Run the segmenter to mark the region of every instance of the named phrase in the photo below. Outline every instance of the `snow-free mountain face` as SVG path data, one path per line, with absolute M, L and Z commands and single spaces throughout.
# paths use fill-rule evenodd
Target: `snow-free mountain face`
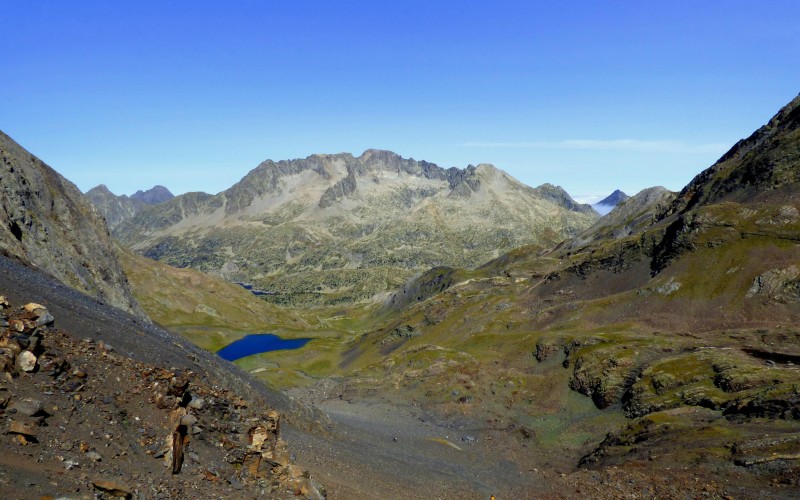
M 91 203 L 80 192 L 77 187 L 0 131 L 0 254 L 12 257 L 45 271 L 65 284 L 115 306 L 138 314 L 142 314 L 130 291 L 127 281 L 114 253 L 106 225 Z
M 297 303 L 345 303 L 368 298 L 400 285 L 413 274 L 441 264 L 474 267 L 514 247 L 532 243 L 553 244 L 588 227 L 598 217 L 589 206 L 576 204 L 560 187 L 547 185 L 531 189 L 491 165 L 444 169 L 432 163 L 403 158 L 389 151 L 369 150 L 358 157 L 348 154 L 314 155 L 304 159 L 262 163 L 231 188 L 215 196 L 202 193 L 187 193 L 152 208 L 144 208 L 132 219 L 115 227 L 114 236 L 141 254 L 181 267 L 189 266 L 237 281 L 248 281 L 271 293 L 272 300 Z
M 602 200 L 592 205 L 592 208 L 600 214 L 605 215 L 609 213 L 615 207 L 620 203 L 628 199 L 630 197 L 620 190 L 615 190 L 614 192 Z
M 158 185 L 146 191 L 139 190 L 131 196 L 114 194 L 102 183 L 84 194 L 100 212 L 104 217 L 108 226 L 112 230 L 122 222 L 131 218 L 144 207 L 164 202 L 175 197 L 167 188 Z
M 161 203 L 174 198 L 174 196 L 165 186 L 157 185 L 152 188 L 145 191 L 139 190 L 129 197 L 135 201 L 139 201 L 149 205 Z

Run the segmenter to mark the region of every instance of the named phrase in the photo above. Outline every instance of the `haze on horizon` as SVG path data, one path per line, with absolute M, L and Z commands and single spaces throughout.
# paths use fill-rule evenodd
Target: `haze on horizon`
M 0 32 L 6 76 L 1 82 L 0 128 L 84 190 L 102 183 L 119 195 L 161 184 L 174 192 L 201 191 L 216 193 L 230 186 L 263 160 L 305 157 L 315 153 L 360 153 L 369 148 L 380 148 L 447 167 L 490 162 L 533 187 L 546 182 L 561 185 L 576 198 L 589 202 L 619 188 L 630 194 L 657 184 L 676 191 L 797 94 L 800 69 L 792 63 L 800 47 L 795 22 L 800 16 L 800 4 L 788 1 L 706 3 L 550 2 L 355 2 L 194 2 L 187 4 L 152 2 L 29 2 L 13 0 L 4 3 L 4 30 Z

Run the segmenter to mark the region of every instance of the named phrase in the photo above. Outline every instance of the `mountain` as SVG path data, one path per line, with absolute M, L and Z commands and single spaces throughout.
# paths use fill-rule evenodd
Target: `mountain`
M 602 200 L 592 205 L 592 208 L 602 215 L 604 215 L 611 211 L 613 208 L 623 201 L 629 198 L 629 196 L 620 190 L 615 190 L 614 192 Z
M 359 302 L 399 286 L 414 274 L 441 264 L 473 267 L 516 246 L 534 243 L 553 244 L 588 227 L 597 217 L 589 206 L 576 204 L 560 187 L 545 185 L 531 189 L 490 165 L 445 169 L 428 162 L 404 158 L 389 151 L 369 150 L 357 158 L 349 154 L 313 155 L 304 159 L 274 162 L 266 160 L 231 188 L 217 195 L 187 193 L 154 207 L 146 207 L 113 229 L 114 236 L 140 254 L 179 267 L 190 267 L 236 281 L 247 281 L 268 292 L 266 299 L 281 303 L 328 304 Z
M 175 198 L 167 188 L 158 185 L 146 191 L 138 191 L 129 197 L 125 195 L 115 195 L 105 185 L 101 184 L 84 193 L 85 195 L 102 214 L 110 230 L 114 229 L 122 222 L 131 218 L 143 208 L 149 205 L 154 205 Z
M 504 448 L 524 471 L 554 465 L 556 456 L 581 468 L 570 477 L 620 479 L 608 471 L 620 471 L 635 491 L 647 495 L 683 496 L 696 480 L 723 497 L 735 489 L 744 497 L 791 496 L 800 472 L 796 452 L 800 437 L 800 330 L 800 245 L 800 96 L 750 137 L 741 141 L 676 195 L 662 188 L 649 188 L 623 203 L 580 235 L 551 248 L 534 245 L 517 248 L 474 269 L 433 268 L 412 278 L 386 300 L 384 307 L 334 352 L 323 353 L 332 374 L 309 389 L 294 389 L 296 396 L 314 398 L 325 408 L 336 408 L 326 398 L 340 397 L 364 406 L 378 396 L 428 411 L 458 428 L 472 429 L 468 442 L 492 442 Z M 313 361 L 291 353 L 280 356 L 281 369 L 299 369 Z M 597 496 L 591 486 L 579 484 L 580 496 Z
M 633 196 L 620 201 L 607 213 L 581 234 L 575 237 L 570 246 L 575 247 L 582 246 L 594 240 L 626 237 L 638 232 L 652 224 L 658 214 L 662 213 L 667 206 L 676 198 L 677 194 L 670 191 L 665 188 L 659 186 L 645 189 Z
M 132 295 L 125 276 L 116 258 L 106 226 L 94 207 L 80 192 L 77 187 L 16 143 L 4 133 L 0 132 L 0 159 L 3 163 L 0 178 L 0 254 L 15 258 L 28 265 L 36 267 L 50 274 L 62 282 L 100 300 L 134 313 L 143 315 Z
M 82 496 L 101 498 L 160 496 L 214 497 L 261 496 L 323 498 L 324 489 L 296 465 L 280 432 L 281 424 L 306 429 L 319 425 L 319 414 L 262 385 L 234 366 L 149 322 L 132 296 L 101 215 L 73 184 L 0 132 L 0 379 L 0 415 L 5 434 L 0 464 L 3 498 Z
M 131 200 L 138 201 L 150 205 L 162 203 L 175 197 L 165 186 L 157 185 L 146 191 L 139 190 L 130 197 Z

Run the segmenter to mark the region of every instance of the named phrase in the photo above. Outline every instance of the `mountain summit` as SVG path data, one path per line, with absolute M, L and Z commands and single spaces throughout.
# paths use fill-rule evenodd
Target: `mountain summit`
M 612 209 L 622 202 L 630 198 L 627 194 L 618 189 L 611 194 L 597 203 L 592 205 L 595 210 L 602 215 L 609 213 Z
M 159 204 L 175 197 L 166 187 L 158 185 L 146 191 L 139 190 L 129 197 L 125 195 L 115 195 L 103 183 L 85 193 L 94 206 L 102 213 L 108 226 L 112 230 L 123 221 L 131 218 L 145 206 Z
M 474 267 L 516 246 L 537 243 L 549 246 L 588 227 L 597 217 L 589 206 L 576 204 L 561 188 L 547 185 L 531 189 L 490 164 L 446 169 L 429 162 L 406 158 L 389 151 L 371 149 L 356 157 L 350 154 L 316 154 L 303 159 L 263 162 L 237 183 L 220 194 L 187 193 L 154 207 L 147 207 L 114 229 L 115 236 L 141 254 L 181 267 L 189 266 L 237 281 L 248 281 L 269 292 L 269 297 L 280 302 L 345 303 L 366 298 L 400 285 L 414 273 L 442 264 Z
M 165 186 L 157 185 L 146 191 L 138 190 L 137 192 L 130 196 L 130 200 L 139 201 L 146 204 L 157 204 L 174 198 L 174 196 Z

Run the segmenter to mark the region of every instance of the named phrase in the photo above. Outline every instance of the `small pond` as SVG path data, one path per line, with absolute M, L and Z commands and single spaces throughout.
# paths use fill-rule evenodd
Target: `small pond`
M 273 351 L 297 349 L 306 345 L 311 339 L 307 338 L 289 339 L 285 339 L 273 334 L 251 334 L 231 343 L 217 352 L 219 356 L 228 361 L 234 361 L 247 356 Z

